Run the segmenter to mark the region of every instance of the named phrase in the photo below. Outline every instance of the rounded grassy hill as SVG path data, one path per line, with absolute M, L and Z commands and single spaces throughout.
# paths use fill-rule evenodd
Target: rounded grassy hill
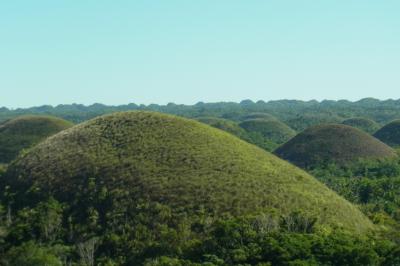
M 47 139 L 26 153 L 20 155 L 8 168 L 2 186 L 8 186 L 18 209 L 45 197 L 52 197 L 68 206 L 70 220 L 87 227 L 93 214 L 104 230 L 120 226 L 128 221 L 132 225 L 141 224 L 141 228 L 150 232 L 159 230 L 149 223 L 162 220 L 165 226 L 188 226 L 191 233 L 196 224 L 227 216 L 252 215 L 273 212 L 279 217 L 286 217 L 299 212 L 308 217 L 317 217 L 317 226 L 339 226 L 352 231 L 362 232 L 371 228 L 371 223 L 358 209 L 305 172 L 267 152 L 229 134 L 192 120 L 151 112 L 125 112 L 103 116 L 75 126 Z
M 270 120 L 277 120 L 277 118 L 270 114 L 266 113 L 258 112 L 254 112 L 256 113 L 250 113 L 243 116 L 241 118 L 242 121 L 249 120 L 257 119 Z
M 396 154 L 394 150 L 377 139 L 358 129 L 346 125 L 336 124 L 327 124 L 311 127 L 307 129 L 277 149 L 275 152 L 279 157 L 291 162 L 300 167 L 305 168 L 311 168 L 322 164 L 331 163 L 335 163 L 341 165 L 349 163 L 362 158 L 368 159 L 394 157 Z
M 400 120 L 395 120 L 388 124 L 383 127 L 374 134 L 374 136 L 383 142 L 391 146 L 395 147 L 399 147 L 400 145 Z
M 283 123 L 277 120 L 252 119 L 250 120 L 246 120 L 238 125 L 248 132 L 252 132 L 257 133 L 261 135 L 266 139 L 278 144 L 284 143 L 293 137 L 296 133 L 295 131 Z
M 246 134 L 245 130 L 241 128 L 238 124 L 232 121 L 226 119 L 213 117 L 201 117 L 196 119 L 199 122 L 207 124 L 211 126 L 222 130 L 232 134 L 238 137 L 243 138 Z
M 342 124 L 354 127 L 364 131 L 370 134 L 372 134 L 376 132 L 379 128 L 379 124 L 372 120 L 367 118 L 357 117 L 355 118 L 350 118 L 343 121 L 342 120 Z
M 298 132 L 304 131 L 306 129 L 313 126 L 328 124 L 339 124 L 344 118 L 338 116 L 338 115 L 331 113 L 322 112 L 318 113 L 319 112 L 312 112 L 314 113 L 310 113 L 300 114 L 293 118 L 284 121 L 286 124 Z
M 46 116 L 38 116 L 30 115 L 28 116 L 22 116 L 5 122 L 0 125 L 0 163 L 8 163 L 16 157 L 21 150 L 29 148 L 50 136 L 72 126 L 72 123 L 56 117 Z
M 259 132 L 247 131 L 238 125 L 237 123 L 227 119 L 211 117 L 206 117 L 202 118 L 197 118 L 198 121 L 209 125 L 227 132 L 232 134 L 248 142 L 268 151 L 272 151 L 280 145 L 267 137 L 267 138 Z

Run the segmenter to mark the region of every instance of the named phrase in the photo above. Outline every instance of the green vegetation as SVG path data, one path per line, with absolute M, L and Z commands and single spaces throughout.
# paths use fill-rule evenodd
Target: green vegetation
M 286 138 L 285 132 L 291 134 L 291 129 L 277 121 L 272 121 L 272 123 L 267 122 L 265 126 L 264 133 L 268 133 L 269 136 L 265 136 L 260 132 L 256 130 L 250 130 L 248 131 L 241 127 L 235 122 L 227 119 L 211 117 L 206 117 L 202 118 L 197 118 L 198 121 L 209 125 L 227 132 L 232 134 L 240 138 L 245 141 L 255 145 L 259 147 L 268 151 L 272 151 L 280 145 L 274 141 L 279 139 Z M 261 125 L 260 128 L 261 130 L 263 125 Z
M 51 247 L 47 247 L 36 243 L 32 241 L 21 244 L 21 246 L 11 248 L 1 260 L 0 258 L 0 262 L 2 265 L 29 266 L 41 266 L 45 265 L 54 266 L 60 266 L 64 265 L 62 259 L 65 258 L 66 250 L 62 247 L 56 247 L 58 246 Z
M 220 129 L 238 137 L 243 139 L 246 135 L 246 131 L 239 126 L 239 125 L 232 121 L 226 119 L 211 117 L 200 117 L 202 118 L 197 118 L 198 121 L 209 125 L 216 128 Z
M 251 137 L 255 138 L 259 135 L 259 138 L 264 140 L 265 143 L 273 143 L 275 144 L 273 148 L 275 148 L 281 144 L 284 143 L 296 135 L 295 131 L 283 123 L 279 121 L 275 120 L 254 119 L 250 120 L 247 120 L 239 124 L 239 126 L 246 130 Z
M 364 131 L 370 134 L 372 134 L 376 132 L 379 128 L 379 124 L 378 124 L 374 121 L 370 119 L 364 118 L 351 118 L 343 121 L 342 124 L 354 127 Z
M 319 182 L 304 172 L 245 142 L 249 142 L 267 150 L 273 150 L 278 145 L 259 132 L 245 130 L 237 124 L 247 120 L 281 121 L 297 130 L 327 123 L 344 123 L 372 133 L 377 123 L 384 124 L 400 117 L 400 101 L 365 99 L 357 102 L 341 101 L 288 101 L 254 102 L 247 100 L 240 103 L 199 103 L 195 105 L 142 105 L 108 106 L 97 104 L 91 106 L 75 105 L 48 106 L 11 110 L 0 107 L 0 149 L 18 150 L 12 158 L 0 163 L 0 265 L 20 266 L 27 265 L 144 265 L 148 266 L 285 265 L 400 265 L 400 160 L 391 149 L 367 134 L 355 129 L 338 125 L 312 127 L 307 138 L 294 137 L 301 145 L 291 146 L 299 158 L 313 161 L 305 167 Z M 155 111 L 193 118 L 234 135 L 241 139 L 199 123 L 171 116 L 145 112 L 122 113 L 98 118 L 64 131 L 44 141 L 48 135 L 22 148 L 10 140 L 17 140 L 19 135 L 28 135 L 26 144 L 33 139 L 32 129 L 41 128 L 25 122 L 13 126 L 11 119 L 25 115 L 54 115 L 75 122 L 81 122 L 100 115 L 127 110 Z M 398 148 L 398 120 L 389 127 L 384 127 L 376 137 Z M 3 135 L 2 130 L 11 126 L 18 129 Z M 21 150 L 25 149 L 14 162 L 8 163 Z
M 340 204 L 342 212 L 324 213 L 325 219 L 318 221 L 323 224 L 341 224 L 350 229 L 354 229 L 354 221 L 343 222 L 340 215 L 347 215 L 346 211 L 356 211 L 350 206 L 302 171 L 278 159 L 274 156 L 227 134 L 196 122 L 171 116 L 148 112 L 127 112 L 101 117 L 74 127 L 38 145 L 28 153 L 23 155 L 10 165 L 6 175 L 8 185 L 22 193 L 19 189 L 24 188 L 24 196 L 34 195 L 39 188 L 40 193 L 47 191 L 60 199 L 69 199 L 78 192 L 75 187 L 83 186 L 93 178 L 94 184 L 108 188 L 123 185 L 120 189 L 131 188 L 139 201 L 145 198 L 171 206 L 184 206 L 187 211 L 196 211 L 200 206 L 213 215 L 221 216 L 225 213 L 236 214 L 255 213 L 266 208 L 278 208 L 284 215 L 296 210 L 307 210 L 313 214 L 320 214 L 325 207 L 320 204 Z M 368 227 L 368 222 L 354 214 L 361 229 Z M 34 184 L 35 190 L 31 189 Z
M 375 133 L 374 136 L 390 146 L 396 147 L 400 147 L 400 120 L 396 120 L 386 125 Z
M 360 160 L 345 166 L 340 166 L 332 164 L 323 166 L 313 169 L 311 173 L 331 188 L 344 197 L 355 204 L 359 205 L 362 210 L 374 223 L 382 228 L 382 233 L 386 239 L 390 239 L 400 244 L 400 158 L 392 158 L 394 159 L 370 160 Z
M 31 241 L 26 242 L 18 246 L 10 248 L 0 259 L 0 263 L 13 266 L 50 265 L 134 265 L 157 266 L 202 266 L 235 265 L 254 265 L 258 266 L 273 265 L 283 266 L 290 265 L 373 265 L 396 266 L 400 263 L 400 248 L 395 242 L 381 239 L 371 236 L 356 236 L 341 230 L 330 232 L 313 232 L 313 224 L 309 224 L 306 228 L 302 226 L 301 217 L 294 215 L 292 220 L 286 219 L 271 223 L 270 216 L 253 216 L 221 219 L 214 221 L 207 226 L 207 236 L 185 245 L 176 241 L 176 234 L 171 230 L 163 232 L 162 240 L 154 241 L 146 251 L 144 258 L 139 259 L 130 253 L 125 256 L 114 257 L 114 250 L 109 251 L 106 256 L 102 257 L 101 243 L 96 238 L 71 246 L 58 244 L 48 245 Z M 127 240 L 113 234 L 112 239 L 113 243 L 120 244 L 120 249 L 125 250 L 132 249 L 135 242 L 121 242 Z M 181 245 L 182 249 L 177 249 L 176 245 Z M 29 226 L 21 223 L 17 226 Z
M 324 112 L 318 113 L 318 111 L 314 113 L 296 115 L 296 117 L 290 119 L 284 122 L 297 131 L 302 131 L 308 128 L 316 125 L 333 124 L 339 124 L 343 119 L 343 118 L 335 114 L 331 113 L 322 113 Z
M 358 129 L 349 126 L 336 124 L 330 124 L 312 127 L 299 134 L 284 145 L 278 148 L 275 152 L 278 156 L 295 164 L 303 168 L 312 168 L 316 166 L 332 163 L 343 165 L 354 161 L 361 158 L 382 158 L 395 157 L 396 153 L 393 149 L 366 133 Z
M 245 115 L 239 120 L 243 121 L 256 119 L 271 120 L 278 120 L 275 117 L 267 113 L 250 113 Z
M 316 264 L 336 259 L 346 265 L 363 262 L 380 262 L 396 253 L 396 247 L 391 242 L 384 246 L 385 253 L 380 245 L 370 246 L 364 235 L 375 227 L 358 209 L 303 171 L 250 144 L 224 132 L 191 120 L 149 112 L 127 112 L 100 117 L 66 130 L 43 142 L 18 157 L 1 177 L 2 201 L 5 233 L 0 238 L 0 252 L 7 254 L 4 258 L 15 258 L 29 251 L 33 260 L 54 261 L 53 265 L 58 265 L 58 260 L 87 265 L 191 265 L 222 265 L 231 264 L 286 265 L 291 261 Z M 348 232 L 342 237 L 340 231 Z
M 243 218 L 218 221 L 211 230 L 209 239 L 200 243 L 191 259 L 178 259 L 165 256 L 148 260 L 146 265 L 166 265 L 193 266 L 208 265 L 212 266 L 223 265 L 254 265 L 259 266 L 276 265 L 280 266 L 293 265 L 341 265 L 349 266 L 358 265 L 389 265 L 394 266 L 400 263 L 399 253 L 400 249 L 395 243 L 368 237 L 355 237 L 343 231 L 327 234 L 315 233 L 311 234 L 300 230 L 289 230 L 283 226 L 279 229 L 267 229 L 265 222 L 261 217 L 247 217 Z
M 42 106 L 23 109 L 12 110 L 5 108 L 0 108 L 0 121 L 6 120 L 27 114 L 52 115 L 77 123 L 105 114 L 116 112 L 135 110 L 150 111 L 154 111 L 195 118 L 198 117 L 220 117 L 235 121 L 242 121 L 253 117 L 244 118 L 253 114 L 267 114 L 282 121 L 296 131 L 301 131 L 311 126 L 326 123 L 340 123 L 345 119 L 355 117 L 365 117 L 381 124 L 385 124 L 400 117 L 400 100 L 391 100 L 381 101 L 374 99 L 368 98 L 353 102 L 344 100 L 336 101 L 331 101 L 327 100 L 320 102 L 314 100 L 310 101 L 286 100 L 271 101 L 267 102 L 261 101 L 254 102 L 250 101 L 244 101 L 240 103 L 228 102 L 208 103 L 200 102 L 194 105 L 186 105 L 170 103 L 166 105 L 159 105 L 155 104 L 145 105 L 130 104 L 117 106 L 109 106 L 101 104 L 95 104 L 88 106 L 78 104 L 51 106 Z
M 73 125 L 69 122 L 55 117 L 45 116 L 22 116 L 0 124 L 0 163 L 8 163 L 16 157 L 21 150 L 27 149 L 33 146 L 48 137 Z

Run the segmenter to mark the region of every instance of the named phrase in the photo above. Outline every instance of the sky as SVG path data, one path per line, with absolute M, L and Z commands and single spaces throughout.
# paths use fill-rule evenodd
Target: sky
M 165 104 L 169 102 L 192 104 L 200 101 L 209 102 L 225 101 L 295 99 L 306 100 L 341 99 L 356 100 L 366 97 L 372 97 L 380 99 L 400 99 L 400 1 L 396 0 L 264 0 L 243 1 L 231 0 L 201 0 L 196 1 L 180 0 L 121 0 L 117 1 L 93 0 L 78 1 L 62 0 L 15 0 L 0 2 L 0 105 L 13 108 L 20 107 L 77 103 L 86 104 L 98 103 L 111 104 L 124 104 L 132 102 L 139 104 Z

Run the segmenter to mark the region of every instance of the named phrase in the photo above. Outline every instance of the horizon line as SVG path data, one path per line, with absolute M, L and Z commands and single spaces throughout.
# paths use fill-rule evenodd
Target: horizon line
M 164 103 L 147 103 L 149 104 L 131 102 L 129 103 L 114 104 L 110 104 L 98 102 L 94 102 L 90 104 L 80 103 L 75 102 L 71 103 L 47 104 L 36 105 L 25 107 L 19 107 L 1 106 L 0 109 L 6 109 L 10 111 L 25 109 L 39 108 L 46 107 L 55 108 L 63 106 L 78 106 L 89 107 L 99 105 L 107 107 L 119 107 L 124 106 L 135 105 L 138 107 L 143 107 L 158 106 L 162 107 L 170 105 L 185 106 L 189 107 L 194 106 L 201 104 L 218 104 L 222 103 L 239 104 L 266 104 L 275 102 L 286 101 L 292 101 L 308 103 L 311 102 L 316 102 L 320 104 L 324 102 L 341 102 L 343 101 L 351 103 L 355 103 L 367 100 L 380 101 L 378 102 L 395 101 L 400 101 L 400 98 L 395 99 L 393 98 L 384 98 L 386 99 L 371 97 L 365 97 L 357 100 L 339 99 L 331 100 L 333 99 L 321 99 L 323 100 L 311 99 L 307 100 L 301 99 L 295 99 L 285 98 L 274 100 L 260 100 L 244 99 L 240 101 L 211 101 L 207 102 L 203 101 L 198 101 L 195 103 L 190 104 L 188 103 L 178 103 L 172 102 Z

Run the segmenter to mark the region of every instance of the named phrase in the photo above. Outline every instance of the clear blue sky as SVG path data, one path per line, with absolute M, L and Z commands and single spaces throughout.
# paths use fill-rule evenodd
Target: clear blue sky
M 140 103 L 195 103 L 199 101 L 239 101 L 243 99 L 268 100 L 287 98 L 292 99 L 344 99 L 356 100 L 364 97 L 389 98 L 400 98 L 400 1 L 396 0 L 290 0 L 261 1 L 211 0 L 192 1 L 157 0 L 108 1 L 94 0 L 77 1 L 31 0 L 13 0 L 0 2 L 0 106 L 21 107 L 46 104 L 75 103 L 89 104 L 99 102 L 107 104 Z

